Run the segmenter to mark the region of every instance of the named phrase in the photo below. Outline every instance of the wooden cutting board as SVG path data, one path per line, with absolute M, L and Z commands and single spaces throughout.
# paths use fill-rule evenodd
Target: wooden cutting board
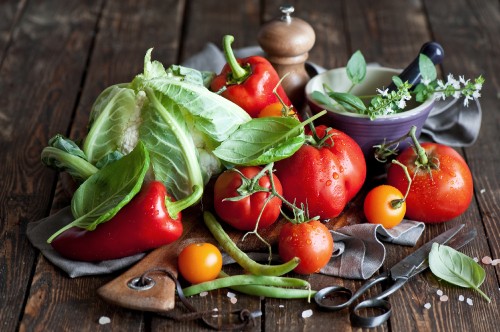
M 143 311 L 161 312 L 173 309 L 175 304 L 175 282 L 164 273 L 158 272 L 147 275 L 154 280 L 154 286 L 148 289 L 137 290 L 129 286 L 130 281 L 141 276 L 147 271 L 157 268 L 170 270 L 177 278 L 177 258 L 181 250 L 188 244 L 198 242 L 208 242 L 218 245 L 203 222 L 202 209 L 213 205 L 205 201 L 204 203 L 190 209 L 183 211 L 183 234 L 180 239 L 173 243 L 159 248 L 151 252 L 135 265 L 123 274 L 98 289 L 98 293 L 102 298 L 111 303 L 126 308 Z M 267 246 L 255 236 L 250 235 L 243 240 L 244 232 L 223 225 L 226 231 L 239 248 L 246 252 L 263 252 L 267 251 Z M 337 229 L 343 226 L 359 223 L 360 217 L 359 199 L 355 199 L 349 205 L 341 216 L 331 220 L 326 224 L 329 229 Z M 274 246 L 277 242 L 280 230 L 285 221 L 281 220 L 265 229 L 259 230 L 259 234 L 269 243 Z

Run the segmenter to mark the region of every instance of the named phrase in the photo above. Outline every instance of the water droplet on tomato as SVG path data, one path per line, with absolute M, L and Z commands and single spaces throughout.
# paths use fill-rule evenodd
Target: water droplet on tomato
M 327 180 L 326 185 L 326 186 L 330 186 L 332 183 L 332 181 L 331 180 Z
M 339 178 L 339 174 L 336 172 L 335 171 L 332 175 L 335 180 Z
M 344 172 L 344 169 L 341 165 L 339 168 L 339 172 L 342 172 L 340 173 Z

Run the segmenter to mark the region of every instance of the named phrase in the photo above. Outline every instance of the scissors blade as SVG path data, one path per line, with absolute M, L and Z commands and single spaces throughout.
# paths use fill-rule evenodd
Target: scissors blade
M 390 269 L 390 273 L 393 280 L 403 277 L 410 277 L 414 275 L 414 271 L 422 265 L 427 259 L 430 251 L 432 247 L 433 243 L 445 244 L 457 234 L 464 226 L 464 224 L 460 224 L 451 229 L 446 231 L 423 245 L 413 253 L 411 254 L 395 265 Z

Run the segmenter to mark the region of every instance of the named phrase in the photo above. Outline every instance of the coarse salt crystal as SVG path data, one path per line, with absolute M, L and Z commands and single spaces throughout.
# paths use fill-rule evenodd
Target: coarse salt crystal
M 459 301 L 463 302 L 465 298 L 464 297 L 463 295 L 460 295 L 458 299 L 459 299 Z
M 218 312 L 218 308 L 213 308 L 212 312 L 213 311 L 214 312 Z M 211 316 L 214 317 L 214 318 L 219 316 L 217 315 L 219 314 L 215 314 Z
M 208 295 L 208 292 L 206 291 L 202 291 L 204 292 L 200 292 L 199 296 L 202 297 L 204 297 Z
M 425 305 L 424 303 L 424 308 L 426 309 L 430 309 L 431 308 L 431 304 L 430 303 L 426 303 Z
M 103 316 L 101 318 L 100 316 L 99 323 L 101 325 L 105 325 L 111 323 L 111 319 L 109 317 Z
M 279 308 L 284 308 L 285 307 L 282 303 L 281 305 L 280 303 Z
M 480 190 L 481 195 L 482 194 L 486 192 L 486 188 L 485 190 L 484 188 Z
M 472 259 L 476 262 L 479 262 L 479 259 L 476 257 L 475 257 Z
M 495 266 L 499 264 L 500 264 L 500 259 L 494 259 L 491 263 L 491 265 Z
M 440 297 L 440 301 L 444 302 L 448 301 L 448 296 L 447 295 L 443 295 L 441 296 Z
M 468 302 L 466 303 L 472 306 L 473 304 L 473 303 L 472 299 L 468 298 L 467 298 L 466 302 Z
M 313 311 L 310 309 L 306 310 L 305 309 L 302 313 L 302 318 L 308 318 L 312 316 L 313 315 Z
M 235 297 L 231 297 L 230 300 L 231 303 L 233 304 L 237 303 L 237 298 Z
M 492 261 L 491 257 L 487 256 L 484 256 L 481 261 L 482 261 L 483 264 L 491 264 L 492 262 Z
M 443 295 L 443 291 L 439 289 L 439 291 L 438 289 L 436 293 L 438 296 L 442 296 Z
M 235 298 L 236 295 L 234 294 L 236 293 L 228 292 L 227 295 L 228 298 Z

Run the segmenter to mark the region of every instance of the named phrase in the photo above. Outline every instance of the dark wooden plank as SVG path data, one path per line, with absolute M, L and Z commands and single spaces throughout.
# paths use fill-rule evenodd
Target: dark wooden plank
M 235 49 L 247 46 L 257 45 L 257 32 L 260 25 L 259 16 L 259 2 L 248 0 L 231 3 L 223 1 L 210 0 L 208 1 L 189 1 L 186 9 L 181 48 L 179 62 L 198 52 L 209 42 L 214 43 L 217 47 L 222 48 L 222 39 L 224 35 L 229 34 L 233 35 L 235 39 L 233 46 Z
M 0 207 L 1 233 L 0 250 L 2 257 L 0 264 L 1 277 L 0 318 L 3 330 L 14 330 L 19 322 L 37 253 L 29 243 L 25 235 L 27 223 L 44 217 L 48 213 L 56 175 L 45 169 L 40 162 L 40 153 L 51 135 L 57 132 L 66 132 L 79 91 L 79 83 L 84 71 L 87 53 L 96 19 L 96 2 L 75 3 L 54 1 L 28 3 L 22 11 L 22 15 L 18 17 L 15 11 L 1 13 L 3 19 L 11 15 L 11 20 L 1 24 L 13 24 L 8 48 L 0 69 L 0 140 L 1 162 L 0 175 L 2 186 L 0 193 Z M 15 2 L 11 2 L 10 9 L 15 9 Z M 25 5 L 21 1 L 19 10 Z
M 12 2 L 5 1 L 0 4 L 0 65 L 4 58 L 5 53 L 13 37 L 13 29 L 17 23 L 26 5 L 26 1 L 21 1 L 17 2 L 11 1 Z
M 96 31 L 89 31 L 88 35 L 96 34 L 93 47 L 87 46 L 87 50 L 92 52 L 76 114 L 69 136 L 75 139 L 82 138 L 85 133 L 90 109 L 98 94 L 109 85 L 131 81 L 135 75 L 142 72 L 144 56 L 148 48 L 155 47 L 153 57 L 168 65 L 176 60 L 181 20 L 181 13 L 184 6 L 183 2 L 173 1 L 109 1 L 104 3 L 102 8 L 96 7 L 92 13 L 99 16 L 99 23 Z M 110 280 L 113 276 L 71 279 L 43 258 L 37 265 L 31 290 L 26 305 L 22 326 L 27 330 L 94 330 L 100 327 L 98 320 L 102 315 L 111 318 L 111 328 L 118 331 L 141 330 L 146 322 L 142 313 L 123 309 L 104 302 L 97 296 L 96 289 Z M 53 212 L 67 202 L 70 196 L 65 192 L 65 186 L 60 181 L 54 202 Z M 65 83 L 70 86 L 79 86 L 80 79 Z M 74 17 L 79 17 L 80 13 L 76 12 Z M 82 316 L 85 323 L 82 327 Z

